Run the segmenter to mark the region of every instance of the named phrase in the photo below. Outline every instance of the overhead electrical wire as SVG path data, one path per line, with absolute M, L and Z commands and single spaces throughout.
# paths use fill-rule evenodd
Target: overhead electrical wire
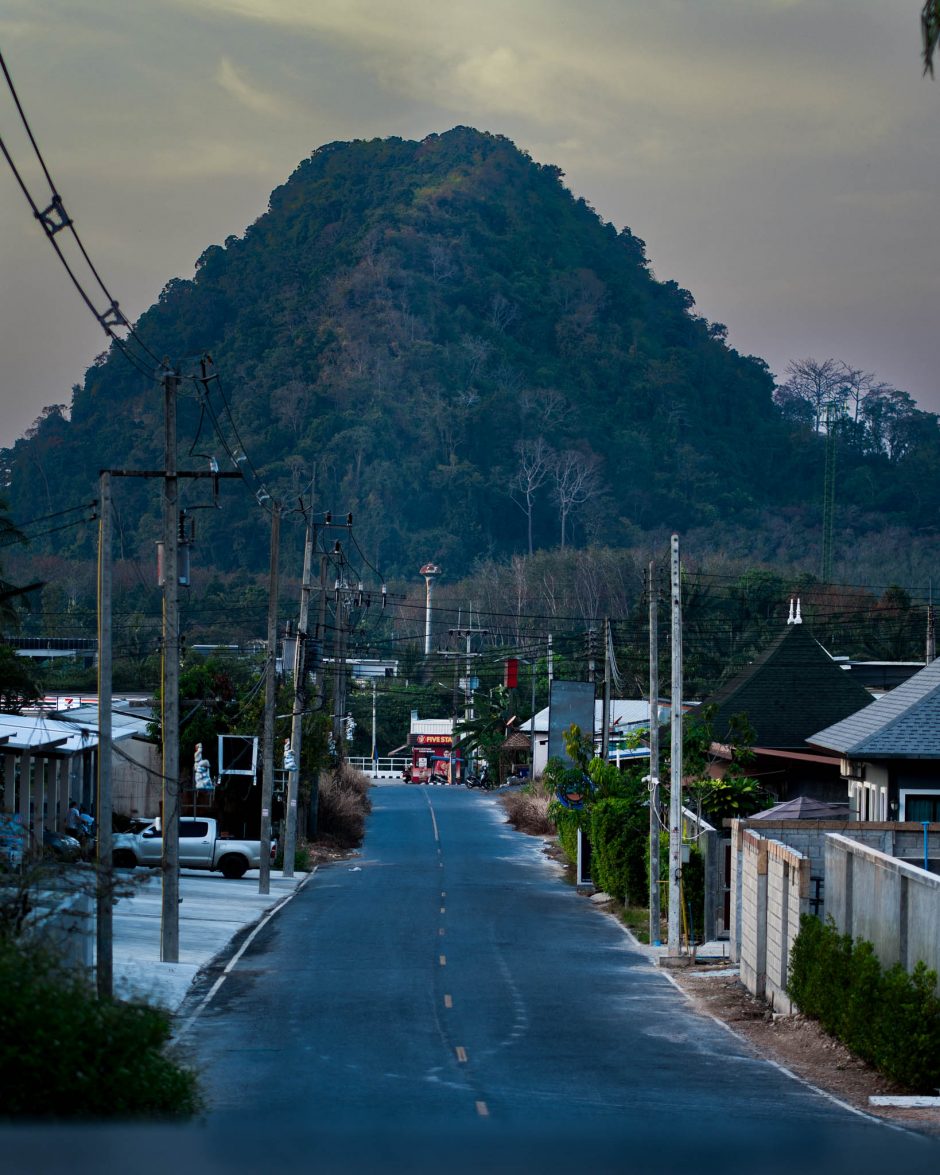
M 91 259 L 54 182 L 20 100 L 4 57 L 0 51 L 0 67 L 23 126 L 49 187 L 49 198 L 45 208 L 36 200 L 17 166 L 5 141 L 0 136 L 0 151 L 4 156 L 34 215 L 80 296 L 106 334 L 138 371 L 152 378 L 155 373 L 127 348 L 126 341 L 116 333 L 116 329 L 127 329 L 129 335 L 156 365 L 160 360 L 139 335 L 121 310 Z M 56 237 L 61 231 L 67 231 L 73 239 L 85 263 L 108 303 L 104 311 L 100 312 L 60 247 Z

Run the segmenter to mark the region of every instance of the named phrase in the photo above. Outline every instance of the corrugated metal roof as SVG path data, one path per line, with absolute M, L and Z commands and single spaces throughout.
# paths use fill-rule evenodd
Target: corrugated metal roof
M 5 740 L 0 746 L 0 754 L 4 750 L 31 750 L 37 752 L 46 749 L 57 754 L 67 755 L 96 747 L 98 743 L 97 708 L 87 708 L 93 712 L 93 721 L 90 713 L 74 719 L 52 718 L 42 715 L 0 714 L 0 738 Z M 146 719 L 115 715 L 112 726 L 112 740 L 119 741 L 146 733 L 148 723 Z
M 892 758 L 940 758 L 940 659 L 926 666 L 912 677 L 861 711 L 808 737 L 807 742 L 839 752 L 846 757 L 861 758 L 873 757 Z

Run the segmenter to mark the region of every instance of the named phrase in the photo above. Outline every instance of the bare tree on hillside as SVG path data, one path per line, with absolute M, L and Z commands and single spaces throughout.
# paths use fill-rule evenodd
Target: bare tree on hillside
M 510 494 L 519 493 L 524 501 L 518 501 L 513 495 L 513 499 L 527 517 L 528 539 L 528 553 L 531 558 L 533 551 L 533 509 L 535 495 L 549 476 L 553 455 L 552 451 L 540 435 L 532 439 L 519 440 L 515 447 L 519 462 L 518 470 L 510 483 Z
M 598 471 L 598 458 L 593 454 L 570 449 L 557 454 L 551 464 L 550 470 L 553 486 L 552 495 L 558 507 L 560 527 L 560 548 L 565 549 L 568 520 L 573 510 L 597 496 L 600 490 Z
M 850 369 L 841 361 L 830 358 L 820 362 L 812 358 L 790 361 L 786 370 L 787 380 L 775 390 L 774 399 L 779 406 L 795 415 L 800 414 L 792 411 L 803 405 L 816 433 L 821 431 L 827 407 L 840 400 L 844 402 L 846 395 L 844 390 Z

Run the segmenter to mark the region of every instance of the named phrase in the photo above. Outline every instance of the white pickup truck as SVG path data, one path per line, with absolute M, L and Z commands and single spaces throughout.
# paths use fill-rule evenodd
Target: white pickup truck
M 240 879 L 249 868 L 260 868 L 261 859 L 260 841 L 236 839 L 219 833 L 216 819 L 200 817 L 181 817 L 179 823 L 179 867 L 221 872 L 227 878 Z M 156 819 L 138 831 L 112 834 L 113 863 L 116 868 L 132 868 L 138 866 L 160 867 L 162 858 L 163 844 L 160 820 Z M 272 840 L 271 857 L 273 862 L 276 846 Z

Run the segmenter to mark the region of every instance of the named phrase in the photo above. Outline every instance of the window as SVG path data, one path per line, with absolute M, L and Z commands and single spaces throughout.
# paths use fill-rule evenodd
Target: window
M 205 838 L 208 834 L 208 823 L 205 821 L 189 820 L 180 820 L 179 838 L 198 839 Z
M 904 810 L 903 819 L 907 821 L 921 821 L 940 822 L 940 794 L 907 792 L 906 794 L 902 793 Z

